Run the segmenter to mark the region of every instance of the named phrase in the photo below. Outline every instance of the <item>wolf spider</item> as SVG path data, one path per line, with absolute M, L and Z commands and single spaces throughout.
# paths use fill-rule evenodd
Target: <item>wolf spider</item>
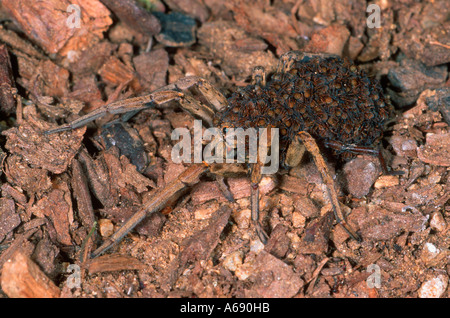
M 389 115 L 389 101 L 385 99 L 379 84 L 373 82 L 350 62 L 333 55 L 304 53 L 293 51 L 285 54 L 281 57 L 275 73 L 268 82 L 263 67 L 255 68 L 252 78 L 252 84 L 237 90 L 228 100 L 215 88 L 204 79 L 197 77 L 186 77 L 144 96 L 113 102 L 69 123 L 44 132 L 50 134 L 78 128 L 107 114 L 123 114 L 123 119 L 128 119 L 139 111 L 154 107 L 163 107 L 168 101 L 177 101 L 183 110 L 200 119 L 208 126 L 219 126 L 220 130 L 231 127 L 236 128 L 261 127 L 278 128 L 280 136 L 279 146 L 282 162 L 285 167 L 299 164 L 304 148 L 310 153 L 319 171 L 327 190 L 327 194 L 337 222 L 356 240 L 360 239 L 357 233 L 345 222 L 332 177 L 322 156 L 316 141 L 339 155 L 366 153 L 378 156 L 385 173 L 387 169 L 378 146 L 383 135 L 383 126 Z M 161 210 L 176 193 L 199 182 L 199 177 L 208 170 L 213 171 L 215 166 L 202 163 L 196 163 L 191 165 L 174 180 L 157 190 L 150 200 L 116 232 L 92 253 L 92 257 L 98 256 L 117 243 L 141 221 L 150 214 Z M 257 235 L 263 243 L 267 242 L 268 237 L 259 222 L 259 183 L 261 179 L 261 167 L 265 165 L 259 161 L 250 164 L 251 194 L 251 216 Z M 231 194 L 222 183 L 221 188 L 229 199 Z

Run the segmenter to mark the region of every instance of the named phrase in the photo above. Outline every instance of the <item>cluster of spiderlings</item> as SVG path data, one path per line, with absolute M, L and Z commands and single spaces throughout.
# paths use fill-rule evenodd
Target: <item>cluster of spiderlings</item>
M 382 89 L 378 83 L 368 78 L 366 74 L 349 61 L 340 58 L 336 56 L 320 57 L 316 56 L 295 62 L 287 72 L 279 74 L 274 74 L 266 86 L 250 85 L 235 92 L 229 99 L 229 107 L 217 115 L 215 123 L 224 127 L 260 128 L 267 127 L 278 127 L 280 135 L 280 158 L 283 159 L 288 146 L 296 134 L 300 131 L 308 131 L 318 142 L 337 141 L 345 145 L 354 145 L 368 147 L 372 146 L 381 140 L 385 122 L 389 115 L 390 106 L 389 102 L 383 95 Z

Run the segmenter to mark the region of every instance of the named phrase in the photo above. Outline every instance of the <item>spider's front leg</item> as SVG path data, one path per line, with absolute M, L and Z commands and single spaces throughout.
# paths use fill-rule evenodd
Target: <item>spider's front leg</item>
M 100 118 L 108 114 L 132 114 L 148 108 L 157 107 L 164 107 L 165 104 L 171 101 L 178 101 L 182 109 L 205 122 L 211 127 L 213 119 L 215 113 L 223 108 L 227 105 L 226 99 L 221 93 L 205 80 L 195 76 L 183 78 L 176 82 L 159 89 L 147 95 L 127 99 L 111 103 L 97 109 L 67 124 L 45 131 L 45 134 L 49 134 L 71 130 L 82 127 L 90 122 Z M 195 99 L 194 95 L 202 95 L 204 98 Z

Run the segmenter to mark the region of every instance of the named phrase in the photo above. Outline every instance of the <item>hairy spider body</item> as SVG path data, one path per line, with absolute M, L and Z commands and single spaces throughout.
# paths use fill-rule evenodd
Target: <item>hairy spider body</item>
M 279 128 L 280 142 L 280 162 L 283 163 L 288 147 L 300 131 L 307 131 L 320 143 L 324 144 L 353 145 L 361 147 L 370 147 L 377 144 L 382 139 L 384 125 L 389 116 L 389 102 L 384 96 L 379 84 L 368 77 L 353 64 L 336 56 L 310 55 L 293 61 L 286 69 L 279 69 L 265 85 L 257 84 L 247 86 L 238 90 L 228 99 L 229 107 L 223 111 L 216 114 L 214 124 L 225 127 L 241 128 L 253 128 L 270 126 Z M 349 153 L 346 147 L 334 147 L 335 152 L 348 157 Z

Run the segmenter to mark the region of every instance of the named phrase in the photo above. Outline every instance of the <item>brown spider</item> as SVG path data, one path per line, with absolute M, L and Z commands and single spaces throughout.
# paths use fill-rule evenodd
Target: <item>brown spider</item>
M 112 103 L 96 110 L 72 122 L 45 132 L 49 134 L 78 128 L 107 114 L 118 114 L 133 115 L 138 111 L 153 107 L 161 107 L 169 101 L 177 100 L 183 109 L 210 126 L 220 127 L 220 132 L 226 128 L 257 128 L 266 127 L 279 129 L 279 151 L 283 167 L 298 165 L 301 159 L 302 145 L 310 152 L 327 188 L 327 192 L 337 223 L 341 224 L 352 237 L 359 240 L 359 236 L 347 225 L 339 203 L 333 180 L 318 147 L 316 140 L 322 145 L 331 149 L 337 154 L 347 157 L 352 154 L 365 153 L 377 155 L 380 159 L 384 172 L 388 172 L 378 146 L 383 134 L 383 127 L 389 116 L 390 103 L 384 98 L 381 87 L 370 79 L 352 63 L 333 55 L 301 53 L 293 51 L 285 54 L 281 57 L 276 71 L 268 82 L 263 67 L 255 68 L 252 84 L 236 91 L 228 100 L 216 89 L 203 79 L 196 77 L 187 77 L 145 96 L 132 98 Z M 191 165 L 176 179 L 156 191 L 152 198 L 115 233 L 93 252 L 92 257 L 96 257 L 117 243 L 142 220 L 151 213 L 161 210 L 174 195 L 181 190 L 198 182 L 200 175 L 208 170 L 214 171 L 215 166 L 197 163 Z M 251 182 L 251 203 L 252 217 L 258 237 L 264 243 L 268 240 L 259 222 L 259 192 L 258 185 L 261 179 L 261 168 L 265 163 L 259 161 L 250 164 Z M 229 199 L 230 195 L 226 188 L 221 187 Z

